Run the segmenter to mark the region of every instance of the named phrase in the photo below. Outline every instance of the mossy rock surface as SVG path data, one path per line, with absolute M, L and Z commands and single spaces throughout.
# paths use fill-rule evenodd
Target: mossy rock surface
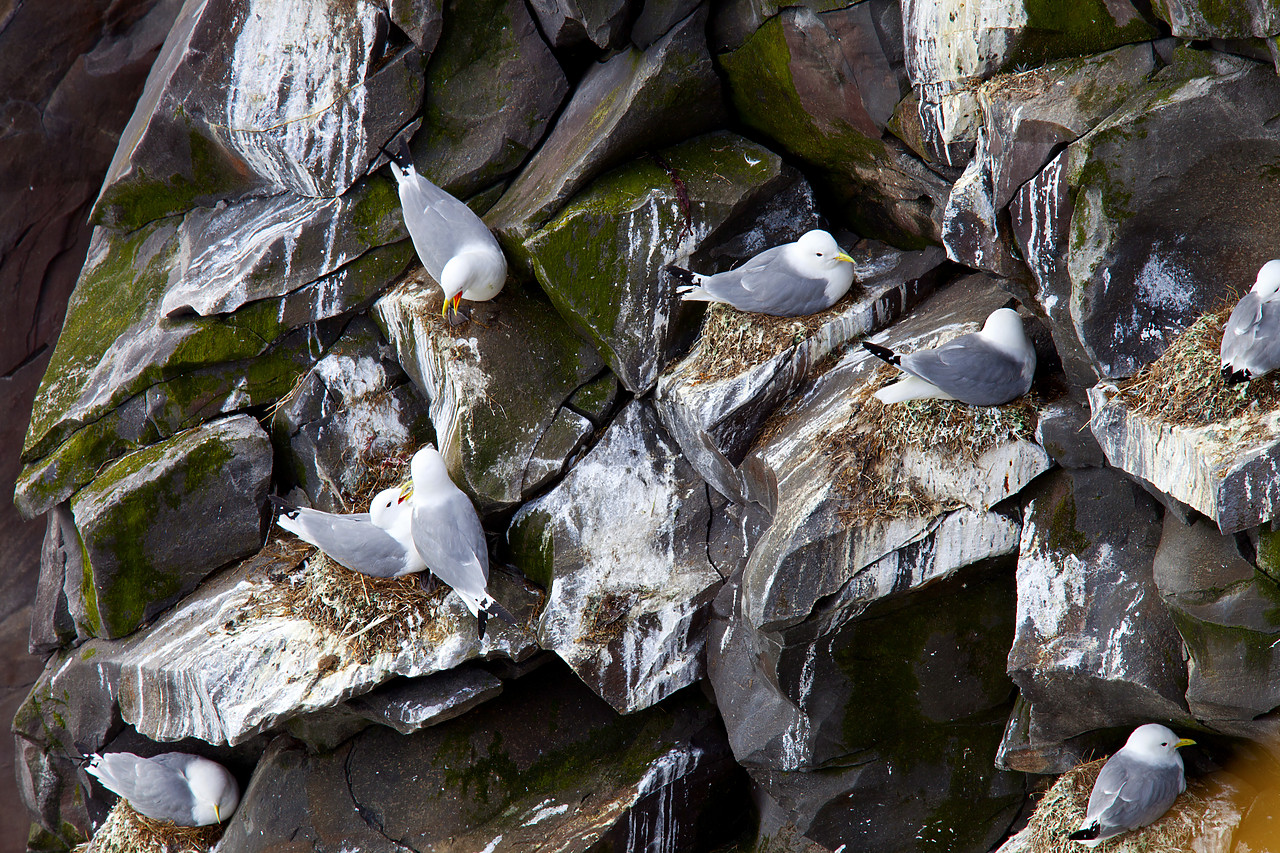
M 1153 13 L 1171 26 L 1172 35 L 1184 39 L 1241 39 L 1274 37 L 1280 33 L 1280 4 L 1268 2 L 1242 4 L 1220 0 L 1153 0 L 1151 7 Z
M 670 262 L 685 259 L 743 210 L 789 187 L 796 179 L 777 156 L 761 146 L 726 132 L 698 138 L 634 161 L 602 176 L 573 198 L 554 220 L 523 243 L 538 281 L 560 313 L 594 345 L 624 385 L 637 394 L 649 390 L 669 358 L 690 336 L 697 309 L 684 306 L 675 294 L 674 283 L 661 269 Z
M 85 553 L 83 587 L 90 633 L 109 638 L 124 636 L 195 586 L 205 576 L 218 567 L 255 551 L 262 542 L 263 508 L 271 471 L 271 450 L 268 437 L 251 416 L 237 416 L 203 426 L 120 458 L 77 494 L 70 505 Z

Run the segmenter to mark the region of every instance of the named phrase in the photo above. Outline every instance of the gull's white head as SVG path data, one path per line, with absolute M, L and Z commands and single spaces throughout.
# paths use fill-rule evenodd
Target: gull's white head
M 490 299 L 501 291 L 506 279 L 507 268 L 504 253 L 487 247 L 462 252 L 451 258 L 442 269 L 439 283 L 444 293 L 446 307 L 452 302 L 455 309 L 463 296 L 478 301 Z
M 404 486 L 392 487 L 381 491 L 372 499 L 369 508 L 370 519 L 374 525 L 384 529 L 391 528 L 412 492 L 411 483 Z
M 1126 752 L 1149 761 L 1166 764 L 1173 763 L 1182 764 L 1181 759 L 1176 750 L 1183 746 L 1193 745 L 1195 741 L 1188 739 L 1181 739 L 1170 729 L 1160 724 L 1146 724 L 1137 728 L 1132 732 L 1123 748 Z
M 239 803 L 240 793 L 237 781 L 222 765 L 207 759 L 197 758 L 186 767 L 184 773 L 191 790 L 194 801 L 192 816 L 196 826 L 219 823 L 226 820 L 233 814 Z
M 1022 348 L 1028 345 L 1021 316 L 1014 310 L 1010 308 L 1001 308 L 991 313 L 986 320 L 981 332 L 984 337 L 1005 349 L 1016 348 Z
M 791 245 L 789 253 L 797 268 L 809 275 L 826 277 L 827 273 L 843 263 L 853 263 L 853 259 L 842 250 L 831 234 L 824 230 L 815 229 L 807 232 Z
M 1263 302 L 1271 301 L 1280 289 L 1280 259 L 1267 261 L 1260 269 L 1257 275 L 1255 284 L 1252 289 Z
M 416 452 L 411 462 L 412 492 L 416 496 L 429 494 L 445 484 L 453 485 L 443 458 L 433 445 L 427 445 Z

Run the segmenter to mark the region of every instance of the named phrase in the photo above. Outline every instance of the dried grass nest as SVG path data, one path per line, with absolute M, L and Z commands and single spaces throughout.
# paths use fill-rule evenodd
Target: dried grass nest
M 1144 367 L 1130 379 L 1118 384 L 1119 396 L 1134 413 L 1176 426 L 1197 427 L 1245 418 L 1255 419 L 1280 407 L 1280 379 L 1274 374 L 1230 387 L 1221 377 L 1220 346 L 1225 323 L 1233 307 L 1233 302 L 1203 315 L 1183 331 L 1158 359 Z
M 737 375 L 757 365 L 765 363 L 778 354 L 810 337 L 834 315 L 844 310 L 848 295 L 830 308 L 811 315 L 795 317 L 782 317 L 741 311 L 723 303 L 711 303 L 705 313 L 693 364 L 696 371 L 693 382 L 699 383 L 716 381 Z
M 849 421 L 827 438 L 827 453 L 835 458 L 836 485 L 845 501 L 839 513 L 845 523 L 856 524 L 893 518 L 932 516 L 955 506 L 943 505 L 926 493 L 904 468 L 902 457 L 911 449 L 926 449 L 974 463 L 988 450 L 1006 441 L 1033 439 L 1039 402 L 1032 393 L 1006 405 L 991 407 L 972 406 L 950 400 L 920 400 L 884 405 L 873 394 L 900 373 L 895 368 L 882 364 L 868 383 L 853 396 Z
M 111 810 L 91 840 L 74 848 L 74 853 L 207 853 L 220 838 L 223 831 L 223 825 L 196 827 L 178 826 L 169 821 L 158 821 L 140 814 L 121 798 Z
M 1029 837 L 1029 844 L 1021 849 L 1035 853 L 1078 853 L 1088 849 L 1066 837 L 1077 828 L 1084 816 L 1092 787 L 1106 760 L 1102 758 L 1078 766 L 1064 773 L 1041 798 L 1025 830 Z M 1192 848 L 1191 841 L 1204 834 L 1204 821 L 1211 803 L 1208 786 L 1197 780 L 1191 780 L 1186 792 L 1180 795 L 1172 807 L 1163 817 L 1146 827 L 1105 840 L 1095 848 L 1102 853 L 1184 853 Z

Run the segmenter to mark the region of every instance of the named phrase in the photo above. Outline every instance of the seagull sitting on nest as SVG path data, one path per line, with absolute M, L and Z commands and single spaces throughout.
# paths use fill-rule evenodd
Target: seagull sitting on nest
M 90 757 L 86 770 L 105 787 L 125 799 L 135 811 L 149 818 L 170 821 L 179 826 L 203 826 L 219 823 L 228 819 L 238 806 L 240 793 L 237 781 L 221 764 L 199 756 L 174 752 L 146 758 L 128 752 L 117 752 Z
M 756 255 L 740 267 L 706 277 L 675 266 L 665 267 L 668 272 L 683 282 L 677 290 L 684 300 L 726 303 L 740 310 L 779 316 L 795 316 L 812 314 L 832 306 L 848 292 L 854 278 L 853 259 L 845 253 L 826 230 L 810 230 L 796 241 L 768 249 Z
M 397 182 L 405 224 L 419 257 L 427 271 L 443 290 L 442 317 L 457 310 L 461 300 L 484 301 L 492 299 L 504 288 L 507 268 L 506 260 L 496 239 L 482 220 L 463 203 L 418 174 L 412 161 L 407 143 L 402 140 L 399 153 L 393 156 L 387 151 Z
M 1021 317 L 1012 308 L 1001 308 L 989 315 L 981 331 L 961 336 L 934 348 L 901 355 L 885 347 L 866 342 L 861 345 L 877 357 L 899 368 L 905 375 L 874 393 L 876 398 L 886 404 L 916 399 L 949 399 L 979 406 L 995 406 L 1009 402 L 1029 392 L 1036 365 L 1035 349 L 1025 335 Z
M 1257 275 L 1254 286 L 1239 302 L 1231 313 L 1225 326 L 1220 348 L 1222 378 L 1229 384 L 1247 382 L 1280 367 L 1280 305 L 1276 305 L 1280 284 L 1280 260 L 1271 260 L 1262 266 Z
M 413 546 L 410 528 L 411 508 L 406 502 L 407 488 L 394 487 L 379 492 L 370 503 L 370 513 L 337 514 L 296 506 L 274 496 L 272 500 L 281 510 L 276 522 L 279 526 L 318 548 L 345 568 L 373 577 L 391 578 L 424 571 L 427 567 Z
M 513 625 L 517 622 L 487 591 L 489 571 L 488 548 L 480 520 L 472 502 L 451 480 L 443 459 L 435 448 L 429 445 L 419 450 L 411 461 L 412 542 L 427 567 L 456 592 L 473 615 L 477 617 L 480 636 L 484 635 L 487 618 L 496 616 Z
M 1112 836 L 1148 825 L 1162 816 L 1186 788 L 1183 761 L 1176 749 L 1196 743 L 1189 739 L 1179 739 L 1173 731 L 1163 725 L 1147 724 L 1135 729 L 1124 746 L 1107 761 L 1098 776 L 1091 792 L 1085 816 L 1077 830 L 1067 836 L 1092 848 Z

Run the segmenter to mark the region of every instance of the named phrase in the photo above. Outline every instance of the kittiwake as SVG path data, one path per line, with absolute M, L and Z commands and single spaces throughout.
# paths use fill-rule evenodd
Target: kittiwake
M 737 268 L 708 276 L 701 275 L 672 265 L 665 269 L 683 282 L 677 290 L 684 300 L 726 303 L 740 310 L 779 316 L 807 315 L 826 309 L 841 299 L 849 291 L 854 276 L 853 259 L 845 253 L 827 231 L 815 229 L 807 232 L 796 241 L 765 250 Z
M 1280 367 L 1280 305 L 1276 296 L 1280 289 L 1280 260 L 1270 260 L 1259 269 L 1254 286 L 1235 306 L 1225 326 L 1220 348 L 1222 378 L 1229 384 L 1249 381 Z
M 199 756 L 175 752 L 159 754 L 148 759 L 125 751 L 92 756 L 85 769 L 105 787 L 122 797 L 140 814 L 156 820 L 167 820 L 181 826 L 201 826 L 219 823 L 228 819 L 238 806 L 240 793 L 237 781 L 221 764 Z
M 382 578 L 397 577 L 423 571 L 427 568 L 413 545 L 411 529 L 411 507 L 407 502 L 408 487 L 394 487 L 379 492 L 371 502 L 369 513 L 336 514 L 292 505 L 278 498 L 272 500 L 281 508 L 276 524 L 319 549 L 346 568 L 369 576 Z
M 1115 835 L 1150 824 L 1162 816 L 1186 788 L 1183 761 L 1176 749 L 1196 743 L 1188 738 L 1179 739 L 1172 730 L 1160 724 L 1146 724 L 1135 729 L 1124 746 L 1105 763 L 1091 791 L 1086 813 L 1078 829 L 1067 837 L 1092 847 Z
M 990 314 L 980 332 L 963 335 L 934 348 L 901 355 L 888 348 L 863 341 L 863 347 L 879 358 L 899 368 L 906 375 L 877 391 L 874 397 L 886 404 L 916 399 L 951 399 L 978 406 L 994 406 L 1009 402 L 1029 392 L 1036 365 L 1035 349 L 1025 335 L 1021 317 L 1012 308 L 1001 308 Z
M 475 302 L 493 299 L 504 287 L 507 269 L 506 259 L 496 239 L 482 220 L 463 203 L 416 172 L 406 141 L 402 140 L 399 154 L 391 157 L 392 170 L 397 180 L 404 221 L 417 253 L 427 271 L 443 290 L 442 316 L 457 310 L 462 297 Z
M 428 445 L 419 450 L 411 461 L 412 487 L 412 540 L 420 557 L 433 574 L 453 589 L 478 621 L 479 636 L 483 639 L 487 617 L 496 616 L 514 625 L 516 620 L 487 591 L 489 571 L 487 544 L 480 520 L 471 501 L 451 480 L 442 457 L 433 446 Z

